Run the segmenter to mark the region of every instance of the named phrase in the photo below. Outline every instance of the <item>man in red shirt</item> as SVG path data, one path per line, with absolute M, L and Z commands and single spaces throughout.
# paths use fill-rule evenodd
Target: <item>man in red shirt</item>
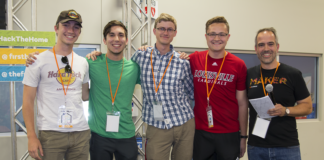
M 208 47 L 208 50 L 199 52 L 197 51 L 189 55 L 190 59 L 191 70 L 194 77 L 194 87 L 195 105 L 194 110 L 196 126 L 194 141 L 194 145 L 193 160 L 204 160 L 216 156 L 218 160 L 234 160 L 244 156 L 246 148 L 247 131 L 248 103 L 245 84 L 246 78 L 246 73 L 247 69 L 243 60 L 226 51 L 225 47 L 230 36 L 229 31 L 229 26 L 225 17 L 215 17 L 207 21 L 206 26 L 206 33 L 205 35 Z

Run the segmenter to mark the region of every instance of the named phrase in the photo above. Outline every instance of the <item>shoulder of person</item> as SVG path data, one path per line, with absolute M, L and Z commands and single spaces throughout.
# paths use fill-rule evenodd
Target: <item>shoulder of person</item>
M 91 63 L 97 63 L 105 59 L 106 54 L 102 53 L 104 54 L 102 54 L 96 57 L 98 58 L 94 61 L 90 58 L 91 59 L 89 59 L 85 57 L 86 61 L 90 64 Z
M 190 64 L 189 60 L 183 59 L 180 58 L 180 53 L 179 53 L 175 51 L 174 52 L 174 57 L 173 58 L 178 60 L 180 63 L 185 64 Z
M 54 59 L 54 53 L 49 50 L 45 50 L 47 51 L 40 52 L 39 55 L 35 55 L 37 54 L 33 55 L 36 56 L 38 58 L 39 57 L 40 58 L 44 58 L 53 57 Z
M 288 70 L 290 72 L 297 73 L 302 72 L 298 69 L 283 63 L 280 63 L 280 66 L 278 66 L 285 70 Z
M 260 65 L 255 65 L 257 66 L 252 67 L 248 69 L 247 70 L 248 75 L 249 73 L 258 72 L 260 71 Z
M 82 59 L 83 62 L 84 58 L 84 57 L 81 56 L 74 52 L 73 53 L 74 58 L 73 56 L 73 58 L 80 60 Z
M 37 55 L 35 54 L 34 56 L 37 58 L 32 65 L 28 65 L 30 66 L 26 68 L 32 68 L 39 67 L 44 66 L 42 65 L 49 63 L 47 62 L 53 61 L 55 63 L 54 53 L 49 50 L 45 50 L 47 51 L 44 51 L 40 53 Z
M 139 65 L 135 62 L 129 59 L 128 61 L 125 57 L 124 59 L 124 64 L 131 65 L 129 66 L 134 66 L 138 67 Z
M 228 54 L 228 58 L 230 58 L 234 60 L 235 61 L 237 62 L 235 63 L 245 64 L 245 62 L 240 58 L 232 53 L 228 52 L 227 52 Z
M 192 59 L 193 58 L 204 55 L 205 56 L 207 54 L 208 50 L 204 50 L 206 51 L 196 51 L 190 54 L 189 55 L 191 61 Z
M 200 55 L 204 54 L 202 55 L 206 55 L 208 51 L 209 50 L 204 50 L 206 51 L 196 51 L 193 53 L 192 54 L 196 56 Z
M 146 53 L 150 53 L 149 54 L 153 51 L 152 50 L 154 51 L 154 47 L 147 47 L 147 49 L 143 51 L 141 50 L 137 50 L 138 53 L 144 53 L 142 54 Z
M 131 59 L 135 60 L 135 59 L 139 58 L 137 57 L 148 56 L 149 56 L 151 52 L 151 51 L 153 48 L 152 47 L 148 47 L 147 49 L 143 51 L 141 50 L 136 50 L 134 54 L 133 54 Z M 132 58 L 136 58 L 134 59 Z
M 278 70 L 278 72 L 280 68 L 280 72 L 281 72 L 292 79 L 293 79 L 297 77 L 302 76 L 302 72 L 298 69 L 283 63 L 280 63 L 280 65 Z

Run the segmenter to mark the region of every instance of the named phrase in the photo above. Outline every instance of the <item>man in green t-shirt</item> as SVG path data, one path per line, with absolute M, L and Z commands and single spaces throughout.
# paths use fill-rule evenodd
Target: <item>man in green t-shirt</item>
M 135 136 L 135 127 L 132 118 L 132 98 L 134 90 L 136 84 L 140 84 L 139 74 L 140 75 L 139 66 L 130 60 L 126 60 L 123 56 L 123 51 L 128 41 L 127 36 L 127 29 L 121 22 L 114 20 L 106 25 L 103 31 L 104 40 L 103 41 L 107 48 L 108 52 L 98 57 L 96 61 L 88 60 L 89 66 L 89 73 L 91 89 L 86 88 L 83 90 L 83 94 L 89 93 L 89 125 L 92 135 L 90 142 L 90 152 L 91 160 L 110 159 L 112 160 L 114 153 L 117 160 L 137 160 L 137 144 Z
M 132 119 L 132 98 L 134 90 L 136 84 L 140 84 L 140 70 L 138 65 L 134 62 L 130 60 L 126 60 L 123 56 L 123 51 L 128 42 L 127 35 L 127 29 L 120 21 L 113 20 L 106 25 L 103 31 L 104 40 L 103 41 L 107 48 L 108 52 L 97 57 L 97 61 L 88 60 L 89 68 L 89 73 L 91 89 L 88 87 L 82 87 L 82 94 L 83 100 L 89 100 L 89 119 L 88 123 L 91 131 L 90 150 L 90 154 L 91 160 L 99 160 L 103 159 L 108 160 L 112 160 L 114 154 L 116 159 L 117 160 L 136 160 L 138 155 L 137 150 L 137 144 L 135 136 L 135 126 Z M 34 61 L 29 58 L 34 56 L 31 53 L 26 63 L 30 64 Z

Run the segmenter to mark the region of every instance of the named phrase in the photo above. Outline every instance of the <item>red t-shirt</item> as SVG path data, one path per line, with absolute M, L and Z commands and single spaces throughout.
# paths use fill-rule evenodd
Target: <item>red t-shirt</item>
M 244 61 L 240 59 L 231 53 L 227 52 L 223 66 L 218 78 L 210 95 L 210 104 L 212 109 L 214 128 L 208 128 L 207 113 L 206 109 L 207 107 L 207 94 L 205 74 L 205 67 L 206 57 L 207 51 L 202 51 L 200 52 L 196 51 L 190 55 L 190 61 L 191 69 L 193 76 L 194 83 L 195 105 L 194 110 L 196 126 L 196 130 L 202 130 L 213 133 L 228 133 L 235 132 L 239 131 L 238 110 L 238 103 L 236 97 L 236 90 L 245 90 L 246 88 L 245 84 L 246 78 L 247 69 Z M 223 60 L 223 58 L 219 59 L 214 59 L 208 56 L 207 63 L 207 72 L 209 92 L 211 88 L 216 77 Z

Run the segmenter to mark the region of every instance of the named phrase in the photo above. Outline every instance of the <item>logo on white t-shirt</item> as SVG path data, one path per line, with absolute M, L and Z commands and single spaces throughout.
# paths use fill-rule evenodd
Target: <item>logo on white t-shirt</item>
M 211 65 L 214 66 L 218 66 L 216 62 L 215 62 Z
M 70 73 L 66 73 L 65 70 L 64 66 L 63 68 L 60 69 L 61 77 L 62 75 L 62 81 L 58 71 L 57 72 L 51 71 L 48 72 L 48 78 L 56 78 L 57 82 L 58 81 L 61 85 L 63 80 L 63 84 L 66 85 L 70 84 L 70 85 L 74 83 L 76 80 L 76 78 L 80 78 L 81 80 L 81 74 L 80 72 L 76 73 L 73 71 L 72 70 L 71 80 L 70 77 Z M 69 81 L 70 78 L 70 83 Z

